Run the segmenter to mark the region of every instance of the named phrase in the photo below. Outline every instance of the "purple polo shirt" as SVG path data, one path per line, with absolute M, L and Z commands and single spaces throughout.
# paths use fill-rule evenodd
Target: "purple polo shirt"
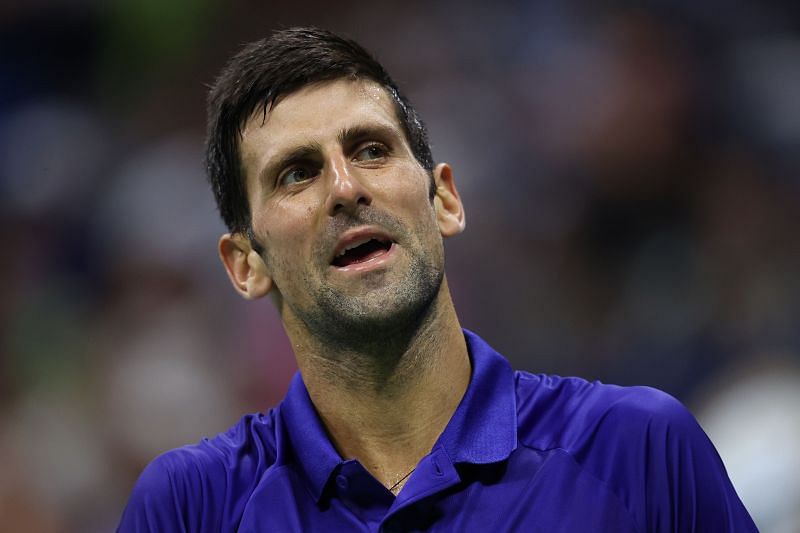
M 506 360 L 475 334 L 465 331 L 473 373 L 465 396 L 429 454 L 422 459 L 396 498 L 355 460 L 343 460 L 332 445 L 318 417 L 300 375 L 296 375 L 284 401 L 266 414 L 247 415 L 226 433 L 163 454 L 148 465 L 137 482 L 121 520 L 118 532 L 424 531 L 633 532 L 749 532 L 757 530 L 730 483 L 718 453 L 690 413 L 673 397 L 652 388 L 613 386 L 579 379 L 514 372 Z

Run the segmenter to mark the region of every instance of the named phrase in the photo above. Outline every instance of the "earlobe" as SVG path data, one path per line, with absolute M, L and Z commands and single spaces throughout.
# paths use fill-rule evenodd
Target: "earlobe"
M 434 178 L 436 186 L 434 201 L 438 225 L 442 236 L 449 237 L 461 233 L 465 228 L 465 211 L 456 187 L 451 167 L 445 163 L 439 163 L 434 170 Z
M 225 234 L 220 238 L 218 246 L 219 255 L 234 288 L 240 295 L 247 299 L 256 299 L 264 296 L 269 293 L 272 287 L 272 281 L 263 258 L 252 248 L 249 241 L 245 236 L 238 234 Z

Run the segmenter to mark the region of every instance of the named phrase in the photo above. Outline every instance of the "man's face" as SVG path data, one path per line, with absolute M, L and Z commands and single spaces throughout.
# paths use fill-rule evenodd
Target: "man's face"
M 263 257 L 267 273 L 279 295 L 278 299 L 284 321 L 299 318 L 312 333 L 331 339 L 371 333 L 380 335 L 420 316 L 436 297 L 443 277 L 444 253 L 437 214 L 429 195 L 431 177 L 414 158 L 395 113 L 392 101 L 383 88 L 371 81 L 343 79 L 311 85 L 280 99 L 265 116 L 257 111 L 245 125 L 240 146 L 254 234 L 264 248 Z

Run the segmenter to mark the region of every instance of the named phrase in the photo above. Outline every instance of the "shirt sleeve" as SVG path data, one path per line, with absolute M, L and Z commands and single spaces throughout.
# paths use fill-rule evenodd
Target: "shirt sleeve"
M 189 488 L 184 480 L 173 471 L 171 458 L 165 455 L 156 459 L 147 466 L 138 479 L 134 487 L 117 529 L 118 533 L 186 532 L 193 530 L 187 526 L 183 515 L 191 495 L 186 493 Z
M 259 414 L 246 416 L 226 432 L 211 439 L 202 439 L 199 443 L 171 450 L 154 459 L 144 470 L 136 482 L 117 529 L 118 533 L 181 532 L 200 533 L 207 532 L 236 531 L 249 498 L 259 483 L 262 476 L 275 462 L 273 415 L 263 416 Z
M 662 532 L 757 532 L 756 526 L 736 493 L 717 451 L 692 414 L 679 401 L 664 393 L 649 388 L 646 399 L 651 408 L 646 426 L 645 447 L 646 451 L 645 484 L 646 530 Z
M 229 517 L 225 524 L 225 513 L 229 508 L 224 497 L 228 493 L 227 472 L 221 461 L 214 459 L 214 455 L 205 447 L 197 445 L 175 449 L 158 457 L 148 465 L 137 480 L 117 530 L 120 533 L 188 532 L 195 533 L 235 529 L 236 516 Z

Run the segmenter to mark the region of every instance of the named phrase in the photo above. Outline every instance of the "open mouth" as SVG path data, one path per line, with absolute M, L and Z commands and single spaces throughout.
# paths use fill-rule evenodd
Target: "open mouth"
M 355 264 L 367 262 L 376 258 L 388 252 L 392 246 L 392 241 L 387 239 L 377 238 L 368 238 L 370 239 L 356 241 L 345 247 L 342 251 L 338 253 L 332 262 L 335 267 L 344 267 Z

